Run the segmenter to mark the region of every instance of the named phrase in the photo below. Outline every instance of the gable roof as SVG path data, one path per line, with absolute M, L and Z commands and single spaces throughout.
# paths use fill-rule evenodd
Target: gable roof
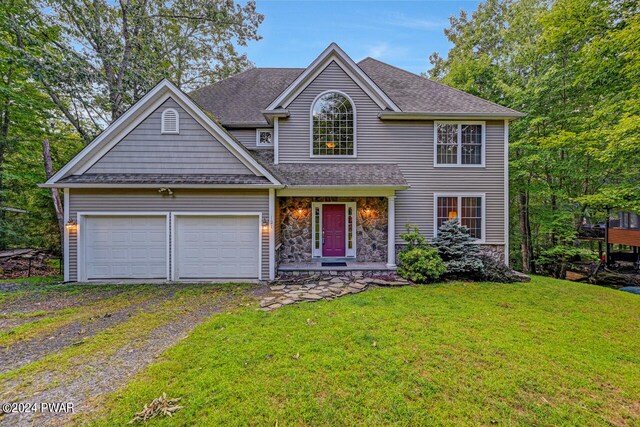
M 58 185 L 62 179 L 72 174 L 78 175 L 84 173 L 94 164 L 114 147 L 117 143 L 160 105 L 168 99 L 172 98 L 209 132 L 239 160 L 257 176 L 265 176 L 273 185 L 281 185 L 279 181 L 261 164 L 252 156 L 247 149 L 230 134 L 218 123 L 207 115 L 202 109 L 183 92 L 168 80 L 164 79 L 108 127 L 42 186 L 49 187 Z
M 330 64 L 334 62 L 344 70 L 369 96 L 382 109 L 399 112 L 400 108 L 378 86 L 367 74 L 363 72 L 357 64 L 335 43 L 331 43 L 293 82 L 266 107 L 266 110 L 274 110 L 286 108 L 308 84 Z
M 367 58 L 357 63 L 357 66 L 400 110 L 383 114 L 394 115 L 417 113 L 424 115 L 445 116 L 475 116 L 505 118 L 514 118 L 524 116 L 519 112 L 502 106 L 372 58 Z M 270 104 L 273 105 L 286 89 L 292 86 L 309 69 L 297 68 L 254 68 L 196 91 L 190 94 L 196 102 L 218 119 L 226 127 L 257 127 L 269 125 L 262 111 Z
M 291 84 L 305 69 L 299 68 L 253 68 L 209 86 L 204 87 L 189 94 L 201 107 L 208 111 L 225 126 L 244 125 L 267 126 L 267 122 L 261 111 Z
M 361 68 L 387 93 L 394 99 L 403 112 L 436 113 L 442 113 L 502 115 L 514 115 L 519 116 L 523 114 L 511 109 L 494 103 L 470 94 L 377 60 L 369 57 L 357 63 Z

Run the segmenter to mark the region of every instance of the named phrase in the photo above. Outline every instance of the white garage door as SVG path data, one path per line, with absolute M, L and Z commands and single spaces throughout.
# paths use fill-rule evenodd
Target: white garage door
M 257 279 L 259 272 L 259 225 L 257 216 L 241 216 L 235 217 L 217 216 L 177 216 L 175 222 L 175 278 L 180 279 L 224 279 L 228 278 Z
M 84 271 L 83 275 L 85 279 L 167 279 L 167 231 L 166 216 L 87 216 L 84 222 Z

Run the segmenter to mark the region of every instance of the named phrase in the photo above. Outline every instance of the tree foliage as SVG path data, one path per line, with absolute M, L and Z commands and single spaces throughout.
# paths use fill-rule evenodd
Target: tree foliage
M 191 90 L 241 71 L 251 65 L 246 56 L 238 53 L 236 46 L 245 46 L 249 40 L 259 40 L 257 29 L 264 17 L 256 11 L 255 1 L 249 1 L 243 7 L 232 0 L 175 0 L 168 2 L 161 0 L 7 0 L 7 26 L 19 41 L 16 46 L 35 77 L 57 107 L 87 142 L 104 127 L 118 117 L 162 78 L 168 78 L 184 90 Z
M 464 12 L 452 19 L 445 33 L 453 45 L 446 58 L 432 54 L 430 76 L 447 84 L 524 112 L 528 115 L 513 123 L 510 130 L 511 238 L 514 259 L 528 272 L 534 268 L 535 259 L 550 247 L 574 245 L 577 226 L 587 210 L 597 217 L 604 217 L 607 207 L 640 209 L 640 168 L 634 166 L 640 163 L 640 7 L 638 1 L 600 0 L 486 0 L 470 15 Z
M 59 232 L 49 190 L 36 186 L 46 180 L 43 164 L 43 140 L 50 144 L 54 170 L 58 169 L 98 133 L 141 97 L 162 78 L 168 78 L 185 90 L 191 90 L 229 76 L 251 66 L 247 57 L 235 49 L 261 37 L 256 32 L 264 17 L 257 12 L 254 0 L 241 5 L 231 0 L 96 0 L 4 0 L 0 5 L 0 248 L 27 246 L 52 249 L 60 249 Z M 22 214 L 13 209 L 27 210 Z

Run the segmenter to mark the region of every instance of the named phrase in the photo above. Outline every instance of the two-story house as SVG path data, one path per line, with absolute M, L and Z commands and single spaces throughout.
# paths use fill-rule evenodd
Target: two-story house
M 508 122 L 523 114 L 367 57 L 357 64 L 339 47 L 333 43 L 305 69 L 257 67 L 187 95 L 166 80 L 159 83 L 43 186 L 63 188 L 66 228 L 64 242 L 65 280 L 151 280 L 272 279 L 279 273 L 324 270 L 393 271 L 405 224 L 414 224 L 431 239 L 442 222 L 458 217 L 485 251 L 503 260 L 508 241 Z

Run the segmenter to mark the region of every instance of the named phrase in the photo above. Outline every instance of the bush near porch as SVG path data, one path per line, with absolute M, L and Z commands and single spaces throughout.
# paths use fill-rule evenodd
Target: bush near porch
M 380 288 L 332 301 L 288 306 L 266 314 L 251 308 L 215 316 L 136 378 L 125 389 L 109 396 L 95 425 L 124 425 L 146 404 L 165 392 L 185 406 L 171 418 L 153 420 L 148 425 L 344 425 L 637 425 L 640 421 L 640 328 L 640 297 L 600 287 L 535 276 L 530 283 L 503 284 L 458 282 L 399 288 Z

